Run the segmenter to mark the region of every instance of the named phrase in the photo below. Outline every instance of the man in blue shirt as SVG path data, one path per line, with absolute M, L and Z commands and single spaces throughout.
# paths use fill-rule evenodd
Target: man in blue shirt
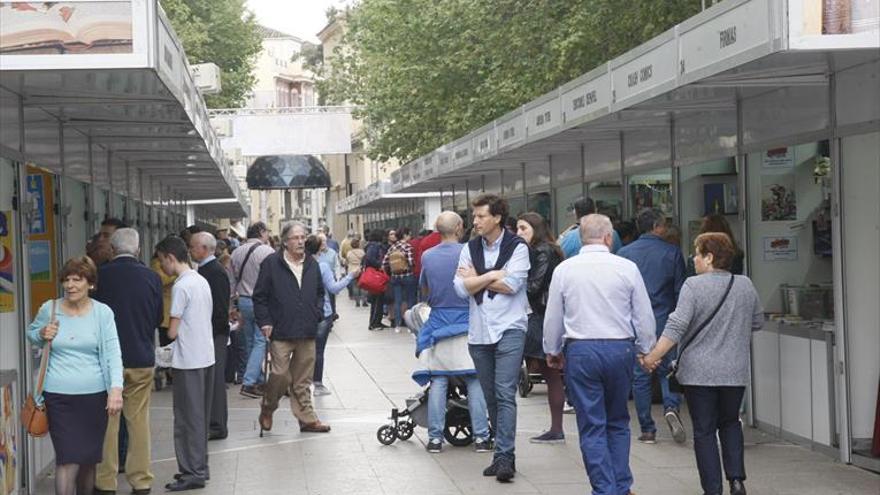
M 685 267 L 683 255 L 679 247 L 662 239 L 666 229 L 666 218 L 658 209 L 645 209 L 638 214 L 637 225 L 642 235 L 635 241 L 620 249 L 619 255 L 632 261 L 638 266 L 650 297 L 656 323 L 656 332 L 658 337 L 662 334 L 668 317 L 675 309 L 681 287 L 685 278 Z M 656 442 L 656 427 L 651 414 L 651 375 L 637 365 L 634 370 L 633 395 L 641 430 L 640 442 L 652 444 Z M 665 356 L 656 374 L 660 382 L 663 397 L 664 415 L 676 442 L 683 443 L 686 437 L 678 412 L 681 401 L 680 395 L 670 392 L 667 377 L 670 363 L 674 358 L 674 351 Z
M 430 380 L 428 407 L 428 424 L 429 441 L 425 449 L 430 453 L 439 453 L 442 449 L 442 443 L 447 407 L 447 393 L 450 376 L 460 376 L 467 389 L 467 397 L 476 452 L 489 452 L 491 447 L 485 399 L 479 381 L 476 376 L 474 363 L 468 350 L 469 312 L 469 298 L 459 296 L 454 287 L 454 279 L 463 246 L 458 241 L 463 231 L 463 222 L 459 215 L 451 211 L 441 212 L 436 222 L 436 228 L 443 242 L 423 253 L 420 285 L 427 295 L 427 302 L 431 309 L 428 319 L 419 331 L 416 351 L 420 364 L 413 374 L 413 379 L 422 386 Z
M 579 254 L 580 250 L 583 246 L 579 229 L 579 225 L 583 218 L 590 214 L 596 213 L 596 209 L 594 201 L 588 197 L 584 197 L 577 200 L 574 204 L 574 211 L 577 218 L 577 222 L 560 236 L 559 243 L 566 259 L 570 258 Z M 614 229 L 613 234 L 613 243 L 610 252 L 615 253 L 623 246 L 618 232 Z
M 499 482 L 510 482 L 515 472 L 516 388 L 526 335 L 528 302 L 525 287 L 530 267 L 528 247 L 522 239 L 503 228 L 509 209 L 506 200 L 493 194 L 480 195 L 472 204 L 475 237 L 462 249 L 454 284 L 458 296 L 470 298 L 468 343 L 496 435 L 493 463 L 482 472 L 486 476 L 495 476 Z

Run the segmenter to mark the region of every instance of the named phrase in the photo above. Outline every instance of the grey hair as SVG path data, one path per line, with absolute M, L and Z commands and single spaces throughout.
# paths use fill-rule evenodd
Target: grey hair
M 192 235 L 191 240 L 196 242 L 200 245 L 205 247 L 212 253 L 216 250 L 217 242 L 216 238 L 211 233 L 202 231 L 204 232 L 199 232 Z
M 645 208 L 638 213 L 637 220 L 637 226 L 640 233 L 647 233 L 658 227 L 664 226 L 666 222 L 666 218 L 662 211 L 656 208 Z
M 304 234 L 308 235 L 309 230 L 305 224 L 301 222 L 297 221 L 293 221 L 286 223 L 283 227 L 281 235 L 281 241 L 282 243 L 286 242 L 291 231 L 295 228 L 300 228 Z
M 613 235 L 613 226 L 609 217 L 601 214 L 589 214 L 581 219 L 580 226 L 580 234 L 583 245 L 592 244 L 598 244 L 603 242 L 605 237 L 609 235 Z
M 113 233 L 110 240 L 111 246 L 116 255 L 130 255 L 137 256 L 140 249 L 139 234 L 134 228 L 120 228 Z

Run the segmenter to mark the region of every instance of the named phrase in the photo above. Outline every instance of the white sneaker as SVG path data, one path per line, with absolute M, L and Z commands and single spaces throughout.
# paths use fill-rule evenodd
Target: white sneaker
M 329 389 L 322 384 L 317 382 L 314 386 L 314 390 L 313 394 L 316 396 L 322 396 L 331 395 L 332 393 Z

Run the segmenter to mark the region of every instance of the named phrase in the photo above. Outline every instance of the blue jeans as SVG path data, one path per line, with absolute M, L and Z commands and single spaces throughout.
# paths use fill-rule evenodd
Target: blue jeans
M 254 386 L 265 381 L 265 377 L 263 376 L 262 363 L 265 356 L 267 343 L 266 339 L 256 324 L 252 299 L 247 297 L 239 297 L 239 309 L 243 322 L 243 327 L 241 330 L 248 341 L 247 346 L 249 350 L 247 354 L 247 360 L 246 367 L 243 379 L 243 385 L 248 386 Z
M 695 454 L 703 491 L 708 494 L 723 494 L 722 479 L 722 465 L 719 461 L 718 440 L 721 444 L 721 456 L 727 480 L 746 480 L 744 464 L 744 441 L 742 427 L 739 417 L 739 410 L 746 387 L 685 386 L 685 395 L 688 400 L 688 408 L 692 417 Z
M 635 356 L 633 342 L 626 340 L 584 340 L 568 342 L 565 349 L 565 380 L 576 414 L 582 456 L 594 495 L 624 495 L 629 493 L 633 480 L 629 464 L 630 441 L 628 397 L 632 381 Z
M 325 318 L 318 324 L 316 338 L 316 353 L 313 377 L 313 383 L 322 383 L 324 364 L 324 353 L 329 336 L 332 329 L 333 323 L 332 315 Z
M 428 429 L 429 439 L 442 441 L 447 409 L 447 394 L 449 377 L 443 375 L 431 376 L 428 403 Z M 474 439 L 489 439 L 489 430 L 485 399 L 478 378 L 472 375 L 461 376 L 466 385 L 468 405 Z
M 416 296 L 417 282 L 412 274 L 402 277 L 392 277 L 390 283 L 393 290 L 394 300 L 394 326 L 400 327 L 404 325 L 402 307 L 402 305 L 405 301 L 408 309 L 413 307 L 416 303 Z
M 652 376 L 636 363 L 634 367 L 634 378 L 632 384 L 633 397 L 641 430 L 644 433 L 655 433 L 657 429 L 651 413 L 652 395 Z M 662 393 L 664 410 L 673 409 L 678 411 L 681 401 L 681 395 L 670 391 L 667 376 L 670 370 L 671 363 L 675 358 L 675 349 L 666 354 L 662 359 L 659 366 L 655 372 L 659 381 Z
M 474 363 L 487 405 L 490 421 L 495 430 L 495 446 L 494 459 L 505 458 L 515 460 L 515 441 L 517 416 L 516 391 L 523 354 L 526 332 L 518 329 L 512 329 L 504 332 L 501 339 L 496 344 L 480 345 L 469 345 L 469 350 Z

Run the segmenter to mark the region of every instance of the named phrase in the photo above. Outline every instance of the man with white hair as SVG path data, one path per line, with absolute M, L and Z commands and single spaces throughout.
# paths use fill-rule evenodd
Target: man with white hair
M 149 493 L 154 475 L 150 469 L 150 443 L 149 414 L 155 359 L 154 336 L 163 319 L 162 283 L 159 276 L 137 258 L 140 248 L 138 231 L 130 228 L 120 228 L 111 233 L 110 242 L 115 257 L 98 269 L 99 283 L 93 297 L 113 309 L 121 349 L 124 369 L 123 402 L 123 413 L 129 437 L 128 452 L 125 462 L 125 475 L 135 494 Z M 110 415 L 103 447 L 103 460 L 96 468 L 96 493 L 116 492 L 117 488 L 117 475 L 119 471 L 118 436 L 121 417 Z
M 580 230 L 583 245 L 579 254 L 564 261 L 555 268 L 550 287 L 544 324 L 544 348 L 549 366 L 564 370 L 567 389 L 576 412 L 582 456 L 594 495 L 629 494 L 633 479 L 629 464 L 630 434 L 627 404 L 636 359 L 649 352 L 656 341 L 654 317 L 650 298 L 636 263 L 610 253 L 613 242 L 613 228 L 609 217 L 598 214 L 591 214 L 581 219 Z
M 192 235 L 190 239 L 190 255 L 198 265 L 198 273 L 207 280 L 211 293 L 213 305 L 211 322 L 213 331 L 215 370 L 213 377 L 213 391 L 209 422 L 209 440 L 223 439 L 228 436 L 227 420 L 228 416 L 224 370 L 226 365 L 227 343 L 229 332 L 230 281 L 228 273 L 215 257 L 217 241 L 211 233 L 199 232 Z

